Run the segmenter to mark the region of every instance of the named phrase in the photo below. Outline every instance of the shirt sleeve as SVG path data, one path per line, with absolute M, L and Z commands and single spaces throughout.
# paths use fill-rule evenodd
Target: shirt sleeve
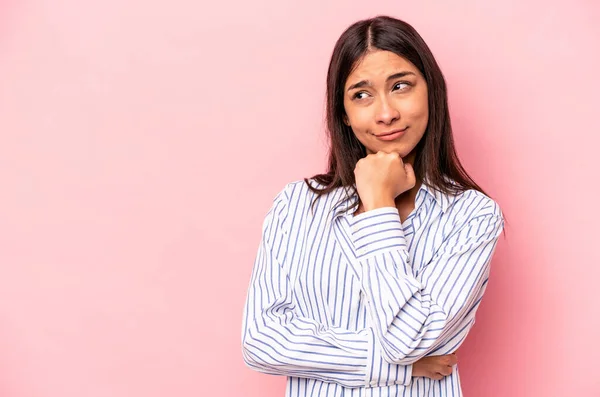
M 287 202 L 284 188 L 277 196 L 263 223 L 263 234 L 255 261 L 247 296 L 242 325 L 242 346 L 244 361 L 251 368 L 263 373 L 317 379 L 326 382 L 333 382 L 348 387 L 380 387 L 398 384 L 409 385 L 412 379 L 412 365 L 391 364 L 382 360 L 373 330 L 369 328 L 357 331 L 351 331 L 337 327 L 328 327 L 313 320 L 299 315 L 288 274 L 282 265 L 285 249 L 287 232 L 285 225 Z
M 352 237 L 362 275 L 362 287 L 367 299 L 367 309 L 372 319 L 374 331 L 383 359 L 390 363 L 400 364 L 413 362 L 433 352 L 440 346 L 455 338 L 458 333 L 464 336 L 474 321 L 465 323 L 465 317 L 473 318 L 489 277 L 489 265 L 499 236 L 504 226 L 503 217 L 496 203 L 485 207 L 466 219 L 446 237 L 432 259 L 417 276 L 413 271 L 409 257 L 408 248 L 397 209 L 393 207 L 380 208 L 362 213 L 352 218 L 351 223 Z

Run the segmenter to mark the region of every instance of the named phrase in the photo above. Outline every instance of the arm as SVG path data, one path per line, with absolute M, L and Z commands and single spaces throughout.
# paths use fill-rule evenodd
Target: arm
M 474 215 L 448 237 L 430 262 L 418 277 L 413 274 L 406 243 L 397 209 L 393 207 L 383 207 L 359 214 L 352 220 L 353 238 L 362 272 L 362 287 L 368 299 L 368 310 L 371 316 L 376 337 L 386 362 L 400 364 L 414 362 L 429 354 L 459 333 L 464 335 L 473 322 L 463 323 L 466 316 L 474 317 L 476 308 L 485 288 L 489 273 L 489 264 L 499 236 L 503 228 L 503 218 L 497 206 L 489 206 Z
M 295 308 L 295 301 L 288 274 L 282 266 L 286 243 L 287 232 L 285 226 L 287 203 L 284 190 L 277 197 L 263 224 L 263 235 L 255 262 L 244 313 L 242 342 L 244 360 L 249 367 L 263 373 L 316 379 L 327 382 L 334 382 L 349 387 L 389 386 L 397 383 L 406 385 L 411 383 L 412 365 L 401 365 L 389 364 L 381 358 L 372 329 L 367 329 L 354 332 L 345 329 L 325 326 L 311 319 L 300 317 Z

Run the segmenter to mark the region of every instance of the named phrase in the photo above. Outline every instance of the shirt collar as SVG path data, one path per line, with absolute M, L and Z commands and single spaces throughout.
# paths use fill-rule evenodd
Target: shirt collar
M 442 212 L 446 212 L 450 204 L 452 196 L 444 193 L 434 187 L 429 183 L 427 178 L 425 178 L 421 186 L 420 190 L 426 191 L 435 201 L 437 205 L 441 208 Z
M 351 215 L 355 208 L 353 209 L 359 199 L 359 197 L 356 191 L 356 186 L 354 183 L 352 186 L 340 187 L 335 190 L 333 200 L 335 204 L 332 210 L 334 219 L 340 216 L 345 215 Z

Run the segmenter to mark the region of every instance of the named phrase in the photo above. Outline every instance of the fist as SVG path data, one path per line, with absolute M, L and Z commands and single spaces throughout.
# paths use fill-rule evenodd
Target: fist
M 425 357 L 413 364 L 413 377 L 425 377 L 436 380 L 440 380 L 446 376 L 452 374 L 453 370 L 453 366 L 457 364 L 458 360 L 455 353 L 442 356 L 433 356 Z
M 395 206 L 395 198 L 399 195 L 413 188 L 416 184 L 416 180 L 413 168 L 409 163 L 405 164 L 398 153 L 386 153 L 381 151 L 375 154 L 370 154 L 358 161 L 355 167 L 354 171 L 357 189 L 358 194 L 364 207 L 365 211 L 388 206 Z

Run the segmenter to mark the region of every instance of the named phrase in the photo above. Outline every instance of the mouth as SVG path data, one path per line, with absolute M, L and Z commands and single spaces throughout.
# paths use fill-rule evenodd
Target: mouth
M 404 127 L 406 128 L 389 131 L 378 134 L 372 134 L 372 135 L 381 140 L 389 141 L 392 140 L 396 139 L 403 135 L 409 127 Z

